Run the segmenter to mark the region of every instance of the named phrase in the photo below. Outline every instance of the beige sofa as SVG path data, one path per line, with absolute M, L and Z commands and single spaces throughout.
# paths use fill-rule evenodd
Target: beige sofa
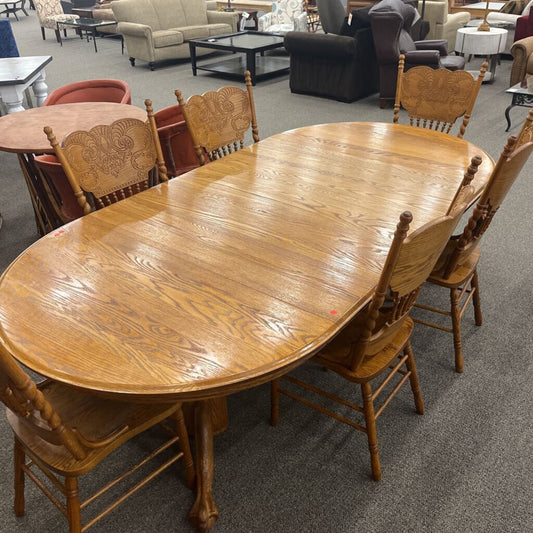
M 131 64 L 135 65 L 135 59 L 147 61 L 152 71 L 156 61 L 189 57 L 189 39 L 208 37 L 236 32 L 239 14 L 235 12 L 223 12 L 208 10 L 205 0 L 115 0 L 110 4 L 115 18 L 118 22 L 118 30 L 123 36 Z M 197 55 L 213 52 L 207 49 L 197 49 Z

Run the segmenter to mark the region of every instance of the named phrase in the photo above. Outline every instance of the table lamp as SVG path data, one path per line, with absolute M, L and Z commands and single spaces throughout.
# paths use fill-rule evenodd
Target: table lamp
M 483 31 L 490 32 L 490 28 L 487 22 L 487 18 L 489 11 L 489 4 L 490 0 L 487 0 L 486 5 L 485 13 L 483 21 L 479 27 L 478 27 L 477 31 Z

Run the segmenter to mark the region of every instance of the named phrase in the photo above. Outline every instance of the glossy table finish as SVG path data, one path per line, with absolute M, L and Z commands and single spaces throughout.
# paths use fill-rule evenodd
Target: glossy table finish
M 49 194 L 53 187 L 39 171 L 34 162 L 33 155 L 43 153 L 54 153 L 43 130 L 44 126 L 51 126 L 58 140 L 62 140 L 65 135 L 77 130 L 88 130 L 99 124 L 109 124 L 120 118 L 135 118 L 146 121 L 146 111 L 132 105 L 103 102 L 91 102 L 46 106 L 32 109 L 0 117 L 0 150 L 18 154 L 20 164 L 26 180 L 33 206 L 39 233 L 43 235 L 62 225 L 58 207 L 54 200 L 54 194 Z
M 36 98 L 38 106 L 42 105 L 47 96 L 48 87 L 45 82 L 45 67 L 52 60 L 52 56 L 25 56 L 21 57 L 14 57 L 0 58 L 0 97 L 6 105 L 8 114 L 25 110 L 22 105 L 24 92 L 31 85 Z
M 482 155 L 483 161 L 473 183 L 479 192 L 493 169 L 493 161 L 485 152 L 463 140 L 434 131 L 399 125 L 371 123 L 341 123 L 307 127 L 276 135 L 241 151 L 75 221 L 37 241 L 8 268 L 0 280 L 0 333 L 17 360 L 49 377 L 98 393 L 134 400 L 141 398 L 200 400 L 195 414 L 199 494 L 190 516 L 200 532 L 210 530 L 218 515 L 211 493 L 213 467 L 211 422 L 206 400 L 258 385 L 281 375 L 308 359 L 364 306 L 373 292 L 389 247 L 399 212 L 409 208 L 413 214 L 412 230 L 445 213 L 473 155 Z

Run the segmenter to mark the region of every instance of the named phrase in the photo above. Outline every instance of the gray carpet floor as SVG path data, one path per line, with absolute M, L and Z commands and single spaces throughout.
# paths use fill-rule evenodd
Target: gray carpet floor
M 420 326 L 415 330 L 413 341 L 426 408 L 425 416 L 416 416 L 408 387 L 400 393 L 380 418 L 377 426 L 384 480 L 372 482 L 365 436 L 283 397 L 278 428 L 268 425 L 269 401 L 268 387 L 261 387 L 229 397 L 230 429 L 215 439 L 215 473 L 214 494 L 221 515 L 215 532 L 382 532 L 533 532 L 532 334 L 529 323 L 533 309 L 530 251 L 533 243 L 529 214 L 533 191 L 531 163 L 527 164 L 484 239 L 480 273 L 484 326 L 475 327 L 471 311 L 464 317 L 465 373 L 454 374 L 452 336 Z M 99 40 L 96 54 L 92 44 L 71 35 L 60 48 L 50 30 L 43 42 L 34 11 L 12 24 L 21 55 L 54 55 L 46 71 L 50 90 L 74 81 L 93 78 L 121 78 L 130 84 L 135 106 L 151 97 L 155 110 L 175 103 L 174 90 L 179 88 L 187 95 L 218 88 L 227 82 L 204 72 L 193 78 L 188 61 L 167 62 L 152 73 L 142 61 L 132 69 L 117 40 Z M 261 137 L 309 124 L 357 120 L 391 122 L 392 109 L 379 110 L 377 95 L 349 104 L 290 93 L 287 75 L 260 82 L 254 89 Z M 150 484 L 91 530 L 97 532 L 128 532 L 193 531 L 185 517 L 194 497 L 174 470 Z M 15 155 L 0 152 L 0 209 L 5 221 L 0 233 L 0 271 L 38 237 L 27 191 Z M 26 516 L 17 520 L 12 514 L 12 437 L 4 415 L 0 414 L 0 532 L 66 532 L 66 523 L 57 510 L 28 482 Z M 508 85 L 511 61 L 505 58 L 497 69 L 496 81 L 482 88 L 465 138 L 497 157 L 507 137 L 503 113 L 511 98 L 504 93 Z M 85 489 L 91 490 L 120 465 L 146 447 L 154 436 L 135 440 L 84 480 Z M 357 391 L 331 374 L 307 364 L 297 372 L 347 396 L 358 397 Z M 514 134 L 527 113 L 524 107 L 512 110 Z M 428 289 L 423 297 L 448 303 L 446 293 Z

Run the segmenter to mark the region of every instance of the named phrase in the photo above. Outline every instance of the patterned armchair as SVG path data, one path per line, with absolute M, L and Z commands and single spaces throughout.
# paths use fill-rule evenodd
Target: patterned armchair
M 304 8 L 301 0 L 280 0 L 273 3 L 271 12 L 264 15 L 258 19 L 258 30 L 261 31 L 275 33 L 286 33 L 290 31 L 307 31 L 307 13 Z
M 53 29 L 55 32 L 57 41 L 60 42 L 59 30 L 57 26 L 57 23 L 62 21 L 75 19 L 79 18 L 78 15 L 72 14 L 65 14 L 62 6 L 59 0 L 33 0 L 41 28 L 43 40 L 45 40 L 45 28 Z

